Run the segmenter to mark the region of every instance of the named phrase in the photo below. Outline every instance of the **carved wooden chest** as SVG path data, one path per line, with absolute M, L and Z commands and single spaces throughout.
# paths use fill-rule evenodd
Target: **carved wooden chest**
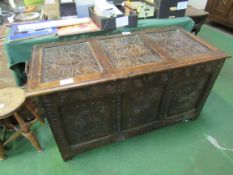
M 43 104 L 56 141 L 64 160 L 71 158 L 75 154 L 110 143 L 123 140 L 129 137 L 147 132 L 157 128 L 187 119 L 192 119 L 197 117 L 206 100 L 224 62 L 228 56 L 199 38 L 181 29 L 170 28 L 157 30 L 153 29 L 136 32 L 129 35 L 115 35 L 79 40 L 73 42 L 53 43 L 35 46 L 33 56 L 29 70 L 29 76 L 27 90 L 29 96 L 39 96 Z

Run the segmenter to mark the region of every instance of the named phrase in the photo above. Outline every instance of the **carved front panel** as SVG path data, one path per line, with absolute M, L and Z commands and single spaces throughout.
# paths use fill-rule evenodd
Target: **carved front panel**
M 149 38 L 153 40 L 154 43 L 170 56 L 175 59 L 178 59 L 182 57 L 196 56 L 205 54 L 210 53 L 210 50 L 205 46 L 192 39 L 188 36 L 182 32 L 178 29 L 176 30 L 162 32 L 150 33 L 146 34 Z
M 49 47 L 43 48 L 42 52 L 42 56 L 41 71 L 42 72 L 41 79 L 42 82 L 47 82 L 59 80 L 71 77 L 74 77 L 78 75 L 89 74 L 89 73 L 100 72 L 100 67 L 92 54 L 88 43 L 79 43 L 81 44 L 65 45 L 66 46 Z
M 122 121 L 123 125 L 122 128 L 123 130 L 127 129 L 131 129 L 138 126 L 141 126 L 150 122 L 154 122 L 154 121 L 158 120 L 158 112 L 162 94 L 163 90 L 163 86 L 159 86 L 161 87 L 152 87 L 135 91 L 130 92 L 125 94 L 122 99 L 122 106 L 123 110 Z
M 64 129 L 67 134 L 68 139 L 70 144 L 74 145 L 82 143 L 107 136 L 114 134 L 113 108 L 112 103 L 112 99 L 106 98 L 102 99 L 96 99 L 85 101 L 77 101 L 69 104 L 67 103 L 60 106 L 60 113 L 62 122 L 64 125 Z
M 177 114 L 182 114 L 183 112 L 187 112 L 193 109 L 195 110 L 197 108 L 198 104 L 198 103 L 201 99 L 201 97 L 204 92 L 205 88 L 208 83 L 209 78 L 209 74 L 207 74 L 205 75 L 197 76 L 193 77 L 193 76 L 186 78 L 181 79 L 174 84 L 173 87 L 174 88 L 173 91 L 169 109 L 168 116 L 171 116 Z
M 121 37 L 103 40 L 99 41 L 106 55 L 108 56 L 111 63 L 114 67 L 119 68 L 129 67 L 151 63 L 161 62 L 162 60 L 156 53 L 152 53 L 152 52 L 137 35 L 133 35 L 135 36 Z

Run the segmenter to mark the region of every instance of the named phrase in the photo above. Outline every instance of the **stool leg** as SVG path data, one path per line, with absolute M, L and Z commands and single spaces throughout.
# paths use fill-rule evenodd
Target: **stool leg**
M 14 114 L 14 115 L 22 130 L 23 137 L 24 135 L 31 143 L 38 152 L 41 152 L 42 150 L 42 149 L 38 141 L 31 131 L 28 125 L 16 111 Z
M 37 120 L 43 125 L 45 124 L 45 121 L 39 116 L 28 102 L 25 102 L 25 105 L 26 107 Z
M 1 144 L 0 142 L 0 160 L 4 160 L 5 158 L 5 152 L 2 145 Z

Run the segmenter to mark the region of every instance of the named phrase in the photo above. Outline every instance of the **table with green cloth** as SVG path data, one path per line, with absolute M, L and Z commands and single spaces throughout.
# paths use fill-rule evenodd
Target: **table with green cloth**
M 25 73 L 25 63 L 26 63 L 30 60 L 32 52 L 33 46 L 39 44 L 51 42 L 57 42 L 75 40 L 83 38 L 94 37 L 100 35 L 109 35 L 122 32 L 129 31 L 134 31 L 138 30 L 154 28 L 158 28 L 174 26 L 178 26 L 183 28 L 188 31 L 190 31 L 193 29 L 194 23 L 192 19 L 188 17 L 180 17 L 182 18 L 164 19 L 142 19 L 138 21 L 138 26 L 135 28 L 121 28 L 111 31 L 102 31 L 91 33 L 79 34 L 67 36 L 60 37 L 58 36 L 47 36 L 30 39 L 21 40 L 17 41 L 9 41 L 8 36 L 6 39 L 4 45 L 5 50 L 8 58 L 8 62 L 9 68 L 13 71 L 16 82 L 18 86 L 21 86 L 25 84 L 27 79 L 27 75 Z

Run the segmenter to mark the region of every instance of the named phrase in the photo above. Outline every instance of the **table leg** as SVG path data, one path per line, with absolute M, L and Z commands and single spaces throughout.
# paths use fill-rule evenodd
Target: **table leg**
M 27 124 L 17 112 L 15 112 L 14 115 L 22 130 L 22 135 L 26 137 L 31 143 L 38 152 L 41 152 L 42 150 L 42 149 L 38 141 L 31 131 L 28 124 Z
M 26 107 L 37 120 L 43 125 L 45 124 L 44 118 L 43 120 L 38 114 L 37 114 L 33 108 L 30 103 L 26 102 L 25 101 L 25 105 Z
M 1 144 L 0 142 L 0 160 L 4 160 L 5 158 L 5 152 L 2 145 Z

